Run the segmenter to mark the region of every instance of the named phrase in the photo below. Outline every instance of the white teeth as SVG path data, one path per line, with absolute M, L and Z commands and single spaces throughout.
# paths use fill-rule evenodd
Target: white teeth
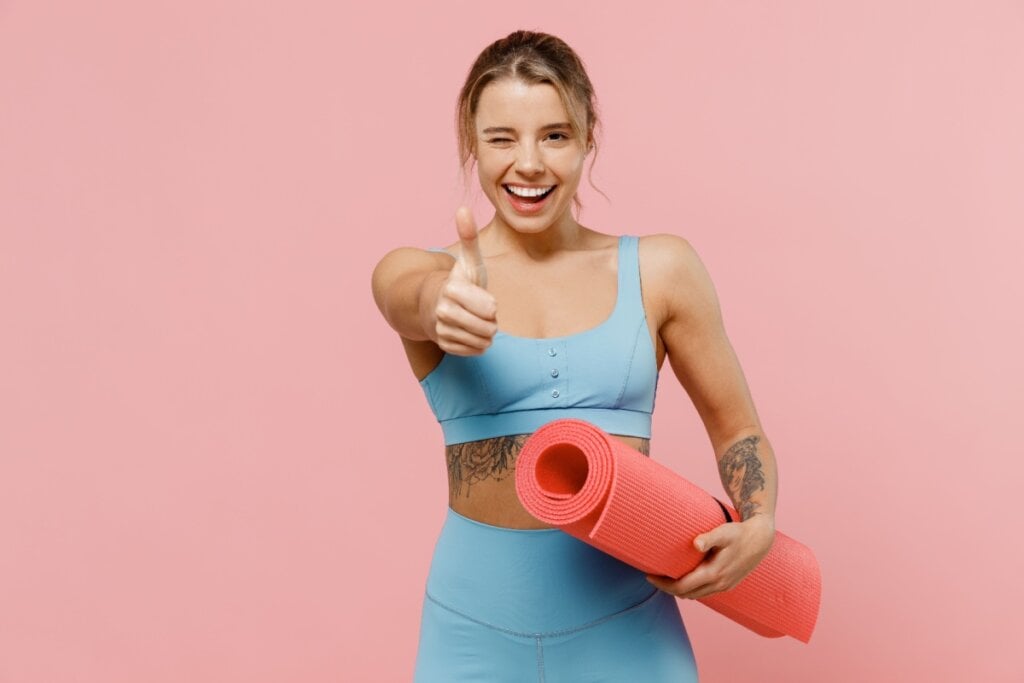
M 550 186 L 542 188 L 528 188 L 506 185 L 509 191 L 518 196 L 525 197 L 536 197 L 545 194 L 555 186 Z

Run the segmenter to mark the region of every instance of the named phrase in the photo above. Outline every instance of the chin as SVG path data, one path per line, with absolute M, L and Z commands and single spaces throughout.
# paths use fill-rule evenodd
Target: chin
M 556 222 L 540 219 L 528 219 L 524 220 L 520 217 L 516 216 L 510 217 L 505 216 L 503 219 L 507 226 L 516 232 L 524 234 L 536 234 L 541 233 L 552 227 Z
M 556 212 L 548 212 L 535 216 L 522 216 L 504 207 L 502 211 L 497 212 L 504 223 L 517 232 L 527 234 L 541 233 L 566 219 L 567 216 L 571 216 L 570 207 L 562 207 Z

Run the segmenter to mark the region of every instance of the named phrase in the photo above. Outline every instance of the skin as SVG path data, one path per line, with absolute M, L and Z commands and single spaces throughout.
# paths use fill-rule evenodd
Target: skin
M 419 309 L 427 340 L 402 339 L 418 380 L 435 367 L 445 353 L 472 355 L 485 353 L 498 329 L 520 337 L 551 337 L 574 334 L 595 326 L 607 317 L 615 301 L 616 237 L 595 232 L 577 223 L 570 210 L 591 142 L 574 136 L 565 108 L 553 86 L 506 79 L 490 83 L 482 92 L 476 115 L 475 157 L 481 188 L 496 210 L 492 219 L 479 231 L 465 206 L 455 213 L 459 241 L 437 259 L 447 259 L 451 269 L 423 280 Z M 647 577 L 662 590 L 684 598 L 697 598 L 734 587 L 769 551 L 774 535 L 774 515 L 777 481 L 773 451 L 759 423 L 740 365 L 726 336 L 715 291 L 705 268 L 689 243 L 677 235 L 659 234 L 640 238 L 640 257 L 644 304 L 659 369 L 666 358 L 699 413 L 710 437 L 722 480 L 740 517 L 695 537 L 693 545 L 707 554 L 699 565 L 683 577 Z M 450 506 L 461 514 L 490 524 L 520 528 L 544 528 L 521 507 L 514 490 L 514 461 L 527 435 L 512 435 L 447 446 Z M 509 183 L 533 186 L 557 186 L 543 209 L 536 215 L 522 215 L 509 203 L 504 185 Z M 617 434 L 624 443 L 649 454 L 648 440 Z

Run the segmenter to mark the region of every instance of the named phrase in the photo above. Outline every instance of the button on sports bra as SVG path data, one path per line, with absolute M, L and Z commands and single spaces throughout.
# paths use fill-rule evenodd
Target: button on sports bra
M 649 438 L 659 374 L 641 296 L 637 236 L 621 235 L 618 242 L 617 297 L 613 314 L 597 326 L 573 335 L 547 338 L 517 337 L 498 330 L 485 353 L 472 357 L 445 353 L 438 365 L 419 382 L 441 427 L 446 445 L 506 435 L 531 433 L 551 420 L 571 417 L 589 421 L 609 433 Z

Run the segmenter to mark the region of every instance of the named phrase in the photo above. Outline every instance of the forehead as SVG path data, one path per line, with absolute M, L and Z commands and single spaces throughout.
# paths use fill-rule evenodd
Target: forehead
M 529 84 L 520 80 L 502 79 L 488 84 L 481 93 L 478 103 L 475 123 L 478 132 L 489 127 L 506 127 L 524 130 L 541 127 L 549 124 L 569 121 L 570 119 L 556 89 L 548 83 Z

